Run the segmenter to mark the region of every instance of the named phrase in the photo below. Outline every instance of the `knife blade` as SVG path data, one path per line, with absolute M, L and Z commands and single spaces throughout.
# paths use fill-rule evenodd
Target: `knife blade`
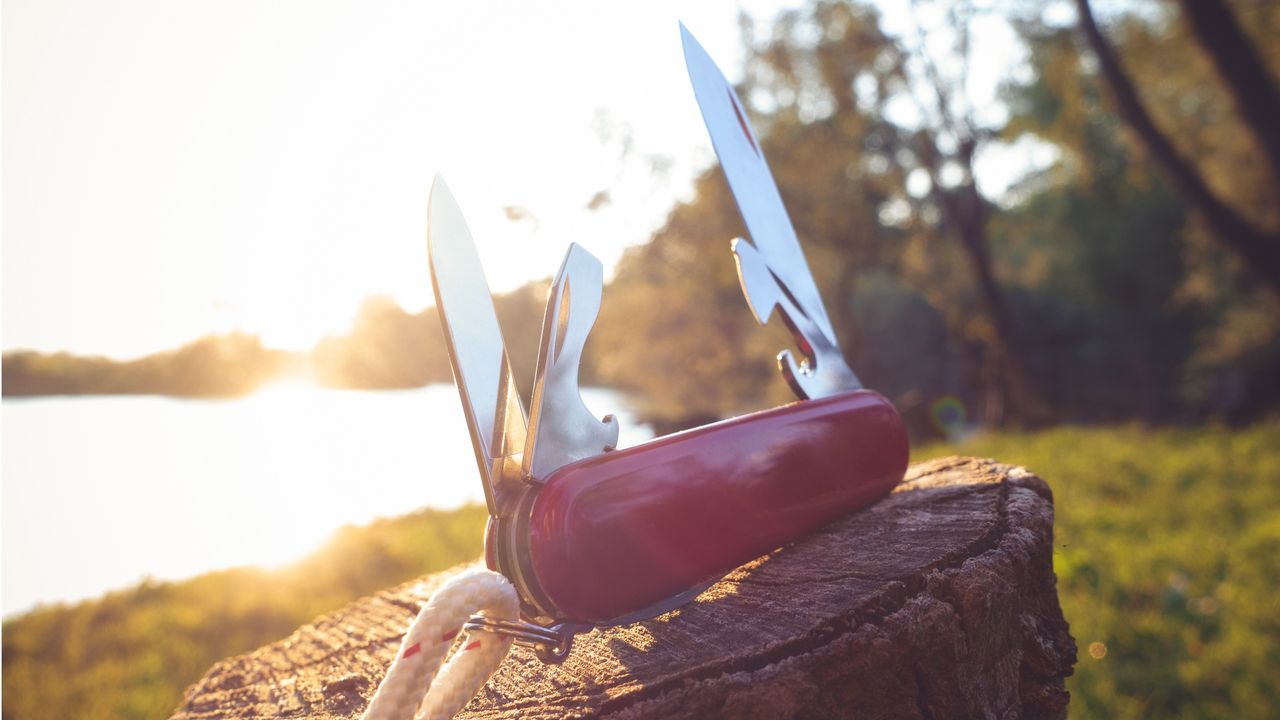
M 757 321 L 764 325 L 776 307 L 805 357 L 797 362 L 788 350 L 778 355 L 779 366 L 794 391 L 801 399 L 823 397 L 860 388 L 860 382 L 845 362 L 832 325 L 802 249 L 760 145 L 737 94 L 712 58 L 681 22 L 682 45 L 694 93 L 720 163 L 750 236 L 750 244 L 734 240 L 732 247 L 737 262 L 742 290 Z
M 437 174 L 432 184 L 428 209 L 428 249 L 430 274 L 455 381 L 459 391 L 491 517 L 509 517 L 516 497 L 522 489 L 521 456 L 526 444 L 526 416 L 514 380 L 501 330 L 481 263 L 464 217 L 444 179 Z

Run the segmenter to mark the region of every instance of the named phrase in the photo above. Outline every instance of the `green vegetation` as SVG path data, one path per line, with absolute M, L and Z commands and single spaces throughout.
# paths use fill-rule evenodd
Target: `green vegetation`
M 349 334 L 324 338 L 308 352 L 289 352 L 264 348 L 258 338 L 242 333 L 206 336 L 179 348 L 127 361 L 59 353 L 48 354 L 31 351 L 13 351 L 3 355 L 3 395 L 10 396 L 101 394 L 152 394 L 189 397 L 223 397 L 247 395 L 272 380 L 290 376 L 309 376 L 320 386 L 351 389 L 396 389 L 451 382 L 452 376 L 436 309 L 431 306 L 418 313 L 409 313 L 386 297 L 373 297 L 364 302 Z M 548 283 L 534 282 L 494 298 L 495 308 L 512 352 L 511 359 L 526 398 L 530 391 Z
M 83 357 L 65 353 L 45 354 L 28 351 L 7 352 L 3 358 L 3 395 L 10 396 L 89 394 L 156 394 L 193 397 L 216 397 L 245 395 L 256 389 L 267 380 L 284 374 L 297 366 L 299 359 L 294 353 L 264 348 L 258 338 L 242 333 L 231 333 L 226 335 L 206 336 L 174 350 L 157 353 L 129 361 L 117 361 L 101 357 Z
M 1038 3 L 996 5 L 956 0 L 918 0 L 908 3 L 919 26 L 888 32 L 876 3 L 814 0 L 743 26 L 748 58 L 739 95 L 744 98 L 850 364 L 864 382 L 894 400 L 916 438 L 937 434 L 929 416 L 938 399 L 955 397 L 986 427 L 1041 427 L 1055 423 L 1253 421 L 1280 407 L 1280 276 L 1235 254 L 1234 235 L 1204 220 L 1201 203 L 1152 158 L 1150 134 L 1170 139 L 1217 196 L 1241 215 L 1240 224 L 1265 229 L 1272 252 L 1280 258 L 1280 169 L 1258 160 L 1260 143 L 1280 122 L 1254 126 L 1232 112 L 1241 99 L 1216 64 L 1218 46 L 1205 47 L 1182 8 L 1223 6 L 1209 1 L 1111 3 L 1106 28 L 1160 131 L 1135 134 L 1114 106 L 1108 83 L 1074 22 Z M 771 405 L 778 383 L 759 380 L 784 340 L 766 337 L 742 309 L 727 241 L 745 230 L 718 166 L 698 177 L 691 199 L 676 206 L 649 243 L 628 249 L 606 291 L 594 347 L 625 349 L 625 354 L 595 360 L 603 383 L 638 393 L 658 419 L 713 416 Z M 1280 98 L 1279 12 L 1275 2 L 1240 0 L 1230 4 L 1245 33 L 1228 46 L 1252 46 L 1263 69 L 1255 93 Z M 984 52 L 978 25 L 1004 24 L 1027 52 L 1026 64 L 1007 76 L 997 103 L 975 96 L 969 71 Z M 980 186 L 980 161 L 1003 143 L 1039 145 L 1054 157 L 1000 193 Z
M 1095 38 L 1059 2 L 987 5 L 966 0 L 915 0 L 910 27 L 889 28 L 875 3 L 809 0 L 769 18 L 744 19 L 745 64 L 741 90 L 852 368 L 899 407 L 916 438 L 940 435 L 931 411 L 940 399 L 957 398 L 987 428 L 1045 427 L 1054 423 L 1256 421 L 1280 406 L 1280 124 L 1280 6 L 1269 0 L 1136 1 L 1110 4 Z M 791 342 L 777 320 L 761 332 L 744 307 L 727 243 L 745 231 L 719 167 L 712 165 L 696 179 L 689 199 L 676 205 L 648 243 L 629 248 L 608 285 L 582 370 L 583 380 L 632 392 L 647 419 L 675 427 L 775 404 L 788 396 L 771 369 L 777 351 Z M 352 329 L 282 363 L 253 342 L 219 338 L 125 364 L 62 355 L 10 354 L 4 358 L 4 393 L 137 392 L 220 394 L 247 392 L 274 372 L 304 371 L 326 386 L 356 388 L 410 387 L 451 377 L 434 308 L 415 314 L 377 297 L 365 303 Z M 496 299 L 517 381 L 530 382 L 546 284 L 536 282 Z M 974 95 L 997 78 L 972 76 L 992 32 L 1006 34 L 1026 55 L 1004 71 L 998 97 Z M 1042 159 L 1007 188 L 981 187 L 979 168 L 991 159 L 1022 154 L 1018 147 Z M 1150 124 L 1113 100 L 1127 81 Z M 1119 71 L 1099 61 L 1102 46 L 1121 58 Z
M 1240 431 L 1223 428 L 1151 431 L 1132 426 L 1096 429 L 1063 428 L 1036 434 L 982 436 L 960 445 L 932 445 L 916 450 L 914 460 L 956 453 L 992 457 L 1040 472 L 1053 488 L 1056 506 L 1054 561 L 1061 603 L 1080 650 L 1076 672 L 1069 682 L 1072 718 L 1268 718 L 1280 707 L 1280 619 L 1275 598 L 1280 561 L 1280 421 Z
M 897 404 L 916 438 L 953 433 L 971 420 L 988 429 L 1044 427 L 1056 423 L 1254 423 L 1275 415 L 1280 405 L 1280 60 L 1280 4 L 1268 0 L 1125 2 L 1109 11 L 1100 33 L 1063 19 L 1061 3 L 976 4 L 965 0 L 921 0 L 908 4 L 934 20 L 894 37 L 871 3 L 812 0 L 757 25 L 743 18 L 747 61 L 741 89 L 853 369 Z M 991 456 L 1045 473 L 1058 498 L 1056 564 L 1064 608 L 1082 651 L 1071 685 L 1075 717 L 1265 717 L 1280 706 L 1280 621 L 1273 595 L 1280 566 L 1280 423 L 1274 420 L 1249 429 L 1143 430 L 1135 426 L 984 435 L 959 446 L 926 446 L 916 457 L 956 452 Z M 480 554 L 481 508 L 453 513 L 424 513 L 341 532 L 327 548 L 295 567 L 277 571 L 231 570 L 180 583 L 150 583 L 76 606 L 44 608 L 4 624 L 4 718 L 162 717 L 213 660 L 262 644 L 353 598 Z M 727 242 L 744 230 L 719 168 L 711 166 L 648 243 L 628 249 L 608 286 L 581 378 L 633 393 L 648 419 L 675 427 L 782 402 L 790 395 L 772 368 L 772 356 L 791 341 L 776 321 L 761 331 L 743 306 Z M 322 340 L 309 354 L 279 353 L 244 335 L 215 337 L 131 362 L 20 352 L 3 356 L 3 394 L 99 393 L 242 394 L 283 373 L 305 372 L 329 387 L 410 387 L 451 377 L 434 308 L 415 314 L 377 298 L 366 303 L 349 335 Z M 535 283 L 495 299 L 517 379 L 530 382 L 546 285 Z M 1026 52 L 1026 62 L 1008 73 L 997 101 L 971 96 L 970 59 L 986 51 L 974 23 L 1001 23 Z M 1021 143 L 1046 151 L 1043 165 L 1000 192 L 978 187 L 982 159 Z M 1122 65 L 1103 61 L 1110 46 Z
M 1274 585 L 1280 574 L 1280 435 L 1280 421 L 1248 429 L 1148 430 L 1133 426 L 980 436 L 959 445 L 931 445 L 916 450 L 914 460 L 955 453 L 993 457 L 1040 471 L 1052 485 L 1056 503 L 1055 563 L 1062 605 L 1081 650 L 1075 676 L 1068 681 L 1074 718 L 1263 718 L 1280 705 L 1280 618 L 1275 612 Z M 425 511 L 339 532 L 324 549 L 296 565 L 276 571 L 236 569 L 175 583 L 148 583 L 74 606 L 42 608 L 4 624 L 4 718 L 162 718 L 180 702 L 182 690 L 220 659 L 283 637 L 298 626 L 357 597 L 479 556 L 485 510 L 470 506 L 454 512 Z
M 277 570 L 243 568 L 211 573 L 183 582 L 149 582 L 76 605 L 42 607 L 3 624 L 3 716 L 6 720 L 164 718 L 179 704 L 184 689 L 218 660 L 282 638 L 301 625 L 356 598 L 481 556 L 485 508 L 471 506 L 448 512 L 426 510 L 362 527 L 344 527 L 322 549 L 295 565 Z

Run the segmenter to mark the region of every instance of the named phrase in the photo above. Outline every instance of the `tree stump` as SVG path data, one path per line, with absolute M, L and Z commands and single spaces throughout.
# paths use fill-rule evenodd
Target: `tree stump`
M 972 458 L 950 458 L 914 465 L 901 487 L 885 500 L 735 570 L 685 606 L 654 619 L 579 636 L 568 660 L 561 666 L 544 666 L 526 649 L 515 647 L 495 676 L 458 718 L 715 718 L 1065 718 L 1068 697 L 1063 681 L 1072 671 L 1077 649 L 1060 610 L 1052 566 L 1052 495 L 1045 482 L 1023 469 Z M 282 641 L 218 663 L 188 691 L 173 720 L 294 717 L 357 718 L 397 652 L 399 640 L 424 599 L 451 574 L 447 571 L 358 601 L 301 628 Z

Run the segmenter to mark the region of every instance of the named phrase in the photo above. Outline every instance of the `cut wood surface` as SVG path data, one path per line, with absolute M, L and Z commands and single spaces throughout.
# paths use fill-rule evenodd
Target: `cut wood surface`
M 1045 482 L 1024 469 L 973 458 L 948 458 L 912 466 L 904 483 L 887 499 L 737 569 L 682 608 L 650 620 L 579 635 L 569 659 L 560 666 L 543 665 L 527 649 L 517 648 L 459 718 L 878 718 L 1058 718 L 1066 715 L 1065 677 L 1071 674 L 1077 652 L 1059 605 L 1052 565 L 1052 496 Z M 300 629 L 282 641 L 218 663 L 188 691 L 173 720 L 225 718 L 358 718 L 397 650 L 400 637 L 424 600 L 452 573 L 447 571 L 359 600 Z

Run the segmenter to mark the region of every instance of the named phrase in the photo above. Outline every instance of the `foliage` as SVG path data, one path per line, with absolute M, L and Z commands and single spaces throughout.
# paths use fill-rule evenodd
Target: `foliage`
M 594 358 L 595 375 L 603 383 L 635 394 L 647 419 L 659 423 L 687 424 L 775 404 L 784 398 L 781 382 L 775 382 L 772 356 L 779 350 L 779 336 L 761 332 L 744 307 L 728 241 L 743 232 L 724 182 L 707 172 L 697 183 L 701 206 L 679 205 L 650 243 L 627 250 L 613 280 L 605 290 L 601 311 L 586 354 Z
M 284 637 L 319 614 L 333 610 L 354 599 L 407 580 L 480 557 L 486 510 L 478 505 L 451 511 L 425 510 L 365 526 L 343 528 L 320 550 L 295 565 L 275 570 L 240 568 L 210 573 L 182 582 L 145 581 L 138 586 L 77 604 L 42 607 L 3 623 L 3 716 L 6 720 L 164 718 L 179 704 L 184 688 L 201 677 L 215 661 Z
M 1272 421 L 1240 432 L 1221 427 L 1151 431 L 1134 426 L 1103 428 L 1063 428 L 1036 434 L 981 435 L 959 445 L 930 445 L 916 450 L 913 460 L 958 453 L 997 458 L 1044 474 L 1055 495 L 1055 566 L 1061 603 L 1081 652 L 1074 676 L 1068 680 L 1073 718 L 1266 718 L 1280 706 L 1280 619 L 1275 612 L 1275 582 L 1280 573 L 1280 456 L 1280 422 Z
M 748 25 L 744 97 L 853 369 L 897 404 L 918 438 L 956 429 L 933 416 L 944 405 L 997 424 L 1010 385 L 1008 353 L 1018 352 L 1052 422 L 1258 420 L 1280 407 L 1280 307 L 1168 184 L 1106 97 L 1097 66 L 1075 30 L 1036 3 L 1000 18 L 1004 5 L 989 6 L 983 21 L 1008 21 L 1028 53 L 1024 71 L 1009 76 L 998 106 L 975 125 L 962 82 L 928 75 L 916 40 L 888 35 L 870 2 L 811 1 L 758 30 Z M 1280 571 L 1280 422 L 1246 429 L 1065 428 L 1032 435 L 982 435 L 960 446 L 926 446 L 917 457 L 960 451 L 1027 465 L 1048 475 L 1057 496 L 1056 566 L 1063 606 L 1083 652 L 1071 686 L 1075 717 L 1263 717 L 1280 704 L 1280 631 L 1270 594 Z M 363 594 L 479 555 L 482 508 L 425 513 L 340 532 L 324 550 L 290 569 L 233 569 L 178 583 L 151 582 L 78 605 L 42 608 L 3 624 L 4 718 L 162 717 L 213 661 L 283 636 L 304 621 Z M 790 398 L 772 357 L 793 342 L 776 318 L 762 331 L 746 311 L 727 244 L 745 232 L 718 167 L 698 176 L 691 199 L 676 206 L 650 243 L 628 250 L 604 294 L 601 316 L 587 349 L 582 379 L 630 391 L 663 430 L 777 404 Z M 245 334 L 206 337 L 178 349 L 129 361 L 16 351 L 3 358 L 3 394 L 139 393 L 208 396 L 245 394 L 281 374 L 310 373 L 323 385 L 356 388 L 412 387 L 452 376 L 435 308 L 414 314 L 377 297 L 365 303 L 352 330 L 300 355 L 271 350 Z M 1280 225 L 1276 178 L 1260 162 L 1233 100 L 1176 4 L 1144 1 L 1121 3 L 1106 31 L 1157 124 L 1227 205 L 1261 228 Z M 546 289 L 541 281 L 494 299 L 519 383 L 531 381 Z M 1028 140 L 1051 148 L 1057 160 L 999 197 L 979 195 L 974 174 L 981 148 Z M 1280 76 L 1280 5 L 1262 0 L 1234 0 L 1231 6 L 1273 76 Z M 920 0 L 964 19 L 978 5 L 960 0 Z M 1001 329 L 993 304 L 1008 304 L 1008 327 Z M 901 108 L 914 105 L 923 119 L 905 120 Z
M 1110 362 L 1136 391 L 1137 416 L 1156 419 L 1184 413 L 1233 419 L 1257 417 L 1280 400 L 1280 302 L 1260 284 L 1193 210 L 1194 203 L 1173 195 L 1141 135 L 1118 119 L 1093 57 L 1073 29 L 1036 21 L 1021 24 L 1038 81 L 1007 92 L 1013 116 L 1007 135 L 1030 134 L 1050 141 L 1064 154 L 1053 175 L 1054 190 L 1037 193 L 1046 201 L 1057 195 L 1076 207 L 1058 203 L 1058 211 L 1042 214 L 1046 203 L 1031 196 L 1023 217 L 1037 220 L 1023 236 L 1040 236 L 1059 258 L 1080 264 L 1068 272 L 1077 286 L 1094 285 L 1086 296 L 1093 315 L 1108 322 L 1122 351 Z M 1218 197 L 1258 228 L 1280 229 L 1274 200 L 1280 183 L 1257 158 L 1258 146 L 1204 48 L 1194 40 L 1188 19 L 1170 3 L 1126 3 L 1109 32 L 1128 74 L 1157 125 Z M 1274 79 L 1280 76 L 1280 52 L 1270 39 L 1280 28 L 1280 13 L 1271 2 L 1240 0 L 1230 6 Z M 1102 282 L 1113 290 L 1100 293 Z
M 1058 429 L 1034 434 L 980 435 L 957 445 L 931 445 L 916 449 L 913 460 L 955 453 L 994 457 L 1042 472 L 1055 491 L 1055 567 L 1062 606 L 1081 650 L 1075 675 L 1068 680 L 1072 717 L 1133 717 L 1262 718 L 1280 703 L 1272 678 L 1280 673 L 1280 625 L 1272 608 L 1273 580 L 1280 575 L 1280 485 L 1280 421 L 1243 430 L 1216 427 L 1152 431 L 1133 426 Z M 470 507 L 451 512 L 426 511 L 339 532 L 325 548 L 298 564 L 281 570 L 234 569 L 175 583 L 150 582 L 77 605 L 45 607 L 4 623 L 4 718 L 162 718 L 179 703 L 182 690 L 217 660 L 283 637 L 299 625 L 354 598 L 479 556 L 485 509 Z
M 916 437 L 937 436 L 930 409 L 956 398 L 987 426 L 1067 422 L 1254 420 L 1280 406 L 1280 301 L 1263 290 L 1174 191 L 1108 101 L 1097 66 L 1074 27 L 1040 4 L 985 5 L 964 0 L 922 0 L 912 3 L 921 33 L 888 34 L 873 4 L 812 0 L 765 23 L 743 25 L 748 58 L 740 91 L 751 114 L 852 368 L 897 404 Z M 692 198 L 677 205 L 649 243 L 628 250 L 605 292 L 601 314 L 584 357 L 582 380 L 631 391 L 648 419 L 664 430 L 777 404 L 789 395 L 773 368 L 776 352 L 794 344 L 776 317 L 764 331 L 755 326 L 742 301 L 727 242 L 745 232 L 718 166 L 697 177 Z M 280 373 L 309 373 L 323 385 L 353 388 L 411 387 L 451 378 L 436 309 L 411 314 L 383 297 L 366 302 L 349 334 L 324 339 L 307 355 L 277 353 L 242 335 L 203 339 L 178 350 L 128 362 L 19 352 L 4 356 L 5 395 L 94 392 L 217 395 L 245 393 Z M 1176 4 L 1141 1 L 1121 3 L 1107 32 L 1152 114 L 1219 196 L 1259 227 L 1277 226 L 1276 179 L 1251 158 L 1256 149 L 1224 83 Z M 976 107 L 966 80 L 975 24 L 1006 27 L 1026 51 L 1026 63 L 1010 74 L 994 107 Z M 495 299 L 517 380 L 527 397 L 547 285 L 539 281 Z M 1050 149 L 1055 160 L 999 196 L 979 193 L 975 173 L 986 149 L 1024 141 Z M 1231 5 L 1273 76 L 1280 71 L 1280 45 L 1266 41 L 1280 29 L 1280 12 L 1263 0 L 1235 0 Z
M 851 365 L 867 385 L 881 390 L 900 408 L 916 438 L 935 434 L 930 409 L 954 397 L 987 426 L 1025 422 L 1199 421 L 1211 417 L 1239 423 L 1263 416 L 1280 402 L 1280 304 L 1248 280 L 1231 257 L 1215 250 L 1179 195 L 1172 191 L 1108 106 L 1092 64 L 1070 28 L 1032 18 L 987 16 L 982 22 L 1007 22 L 1028 51 L 1025 72 L 1008 76 L 1001 99 L 1003 114 L 964 109 L 963 83 L 915 68 L 926 62 L 919 40 L 885 35 L 875 10 L 866 4 L 817 0 L 784 12 L 763 30 L 747 27 L 748 62 L 743 95 Z M 699 176 L 692 199 L 677 206 L 650 244 L 630 250 L 607 291 L 599 330 L 607 353 L 597 361 L 603 380 L 638 392 L 654 416 L 690 423 L 776 402 L 782 382 L 764 372 L 776 351 L 791 344 L 780 328 L 762 334 L 746 319 L 724 241 L 743 232 L 718 167 Z M 1146 86 L 1157 88 L 1154 104 L 1183 124 L 1199 150 L 1243 168 L 1250 146 L 1235 129 L 1234 116 L 1200 100 L 1223 95 L 1197 46 L 1166 6 L 1161 12 L 1125 18 L 1124 49 Z M 1054 149 L 1056 162 L 1024 178 L 1002 197 L 976 197 L 966 158 L 955 146 L 961 136 L 972 136 L 979 150 L 1001 143 L 1029 142 Z M 1263 216 L 1275 210 L 1260 200 L 1275 188 L 1265 172 L 1253 166 L 1226 182 L 1221 160 L 1208 163 L 1223 192 Z M 1280 18 L 1254 2 L 1241 2 L 1243 16 L 1264 25 Z M 923 121 L 903 120 L 902 108 L 920 104 L 943 103 Z M 921 2 L 958 12 L 972 22 L 972 2 Z M 1021 368 L 1028 389 L 1017 391 L 1013 370 Z M 978 219 L 955 227 L 965 207 Z M 937 160 L 929 149 L 961 157 Z M 1020 413 L 1004 408 L 1020 396 Z
M 349 335 L 323 338 L 311 352 L 311 366 L 318 384 L 329 387 L 360 389 L 385 389 L 415 387 L 431 382 L 449 382 L 451 375 L 435 308 L 429 308 L 419 314 L 410 314 L 389 298 L 376 297 L 365 300 Z
M 286 352 L 264 348 L 258 338 L 241 333 L 203 337 L 175 350 L 153 354 L 136 360 L 121 362 L 99 357 L 80 357 L 65 353 L 47 355 L 26 351 L 6 353 L 3 360 L 3 391 L 6 396 L 65 394 L 161 394 L 179 396 L 232 396 L 248 394 L 270 379 L 286 372 L 297 363 L 297 358 Z
M 245 395 L 273 380 L 288 376 L 310 376 L 320 386 L 353 389 L 396 389 L 451 382 L 452 375 L 436 307 L 429 307 L 416 314 L 407 312 L 388 297 L 372 297 L 363 304 L 349 334 L 324 338 L 308 353 L 291 353 L 263 348 L 258 338 L 242 333 L 203 337 L 178 349 L 129 361 L 77 356 L 67 353 L 45 354 L 29 351 L 8 352 L 3 357 L 3 392 L 6 397 L 65 394 L 149 394 L 220 397 Z M 533 282 L 493 299 L 511 354 L 511 361 L 521 382 L 532 383 L 547 283 Z M 591 379 L 587 368 L 583 378 Z

